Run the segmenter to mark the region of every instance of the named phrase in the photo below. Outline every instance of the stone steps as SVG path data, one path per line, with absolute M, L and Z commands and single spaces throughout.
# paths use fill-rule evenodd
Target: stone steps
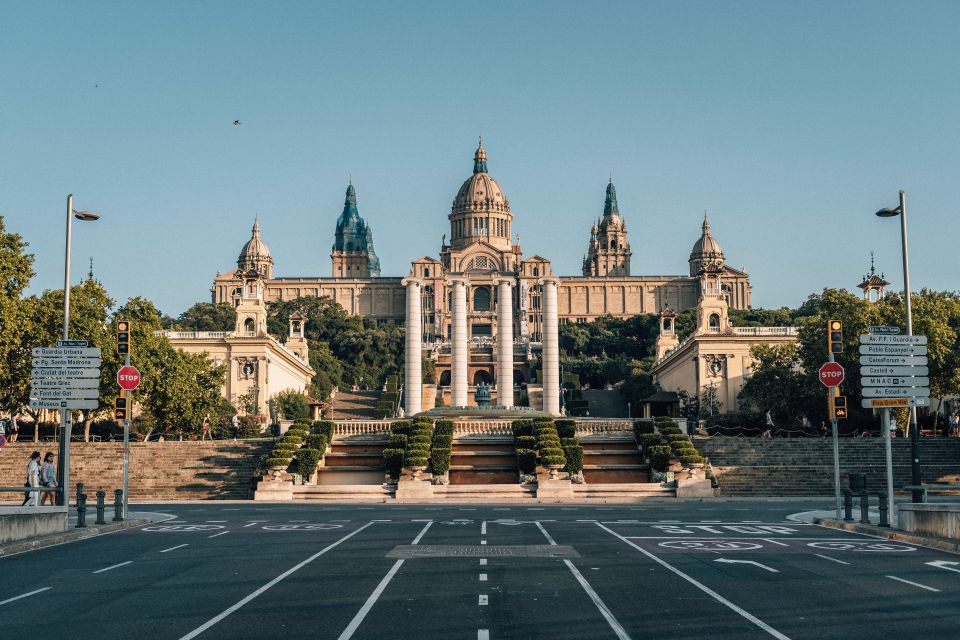
M 610 502 L 615 502 L 619 501 L 630 502 L 648 498 L 672 498 L 676 496 L 676 489 L 664 487 L 657 483 L 617 483 L 609 484 L 601 483 L 593 484 L 587 483 L 573 486 L 574 498 L 593 501 Z
M 302 485 L 293 487 L 293 496 L 294 500 L 345 502 L 381 503 L 393 499 L 395 489 L 394 485 L 344 485 Z

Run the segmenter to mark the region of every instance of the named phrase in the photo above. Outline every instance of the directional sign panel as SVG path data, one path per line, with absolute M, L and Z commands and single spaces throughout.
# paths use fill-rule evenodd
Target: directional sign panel
M 859 361 L 861 365 L 878 365 L 901 366 L 924 366 L 928 364 L 928 360 L 927 356 L 915 356 L 909 355 L 905 356 L 899 355 L 861 355 Z
M 865 344 L 859 345 L 859 353 L 865 355 L 909 356 L 927 356 L 927 347 L 925 346 Z
M 860 370 L 861 376 L 927 376 L 930 369 L 926 366 L 861 366 Z
M 862 386 L 867 387 L 901 386 L 910 387 L 929 387 L 929 377 L 891 376 L 865 376 L 861 378 Z
M 77 389 L 81 388 L 90 389 L 96 389 L 99 385 L 99 378 L 36 378 L 31 381 L 31 388 L 36 389 Z
M 32 360 L 32 367 L 71 368 L 100 367 L 102 363 L 101 358 L 83 357 L 34 357 Z
M 926 387 L 863 387 L 862 394 L 864 398 L 885 398 L 908 397 L 930 397 L 930 390 Z
M 39 399 L 35 400 L 30 400 L 30 407 L 34 409 L 97 409 L 99 405 L 97 400 L 44 400 Z
M 897 335 L 886 335 L 862 334 L 859 338 L 861 344 L 916 345 L 926 345 L 928 340 L 926 336 L 917 335 L 913 336 Z
M 869 326 L 867 331 L 871 334 L 896 335 L 901 333 L 900 327 L 894 326 Z
M 862 408 L 888 408 L 928 407 L 930 404 L 930 398 L 868 398 L 862 399 L 861 404 Z
M 56 399 L 60 400 L 67 399 L 87 399 L 100 397 L 98 388 L 36 389 L 31 389 L 30 397 L 40 399 Z
M 63 347 L 44 348 L 32 348 L 32 357 L 101 357 L 101 349 L 97 348 L 85 348 Z
M 99 368 L 34 368 L 32 371 L 32 378 L 99 378 L 100 374 Z
M 89 341 L 85 340 L 58 340 L 56 346 L 59 347 L 63 347 L 84 348 L 89 346 Z

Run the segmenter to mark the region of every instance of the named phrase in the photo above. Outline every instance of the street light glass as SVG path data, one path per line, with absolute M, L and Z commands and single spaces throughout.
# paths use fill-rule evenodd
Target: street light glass
M 100 216 L 96 213 L 91 211 L 78 211 L 74 210 L 73 214 L 76 219 L 83 221 L 94 221 L 98 220 Z
M 875 215 L 879 217 L 894 217 L 900 214 L 899 206 L 895 208 L 885 208 L 877 211 Z

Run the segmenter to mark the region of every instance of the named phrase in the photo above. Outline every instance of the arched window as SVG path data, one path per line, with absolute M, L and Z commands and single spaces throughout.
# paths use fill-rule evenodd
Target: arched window
M 670 331 L 671 329 L 672 324 L 672 320 L 668 318 L 665 318 L 663 322 L 663 327 L 664 331 Z
M 535 277 L 539 277 L 539 268 L 536 266 L 534 266 L 533 269 L 533 276 Z
M 714 313 L 709 316 L 708 321 L 708 325 L 709 329 L 715 331 L 719 331 L 720 327 L 720 314 Z
M 490 290 L 485 287 L 479 287 L 474 290 L 473 309 L 475 311 L 490 311 L 491 305 Z
M 424 276 L 425 278 L 429 278 L 430 276 L 430 271 L 429 267 L 425 267 L 424 270 Z
M 253 333 L 255 330 L 255 321 L 251 318 L 246 318 L 244 321 L 244 331 L 248 333 Z

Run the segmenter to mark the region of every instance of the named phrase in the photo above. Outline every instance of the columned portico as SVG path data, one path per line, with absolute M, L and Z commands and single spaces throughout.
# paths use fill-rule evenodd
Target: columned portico
M 422 408 L 422 322 L 421 293 L 423 282 L 420 278 L 405 278 L 402 283 L 406 290 L 405 361 L 404 397 L 405 415 L 409 417 L 421 412 Z
M 496 371 L 497 404 L 504 407 L 509 407 L 513 405 L 513 391 L 514 387 L 513 372 L 513 297 L 512 293 L 513 279 L 502 277 L 494 279 L 494 283 L 498 288 L 496 346 L 497 344 Z
M 467 283 L 466 278 L 451 278 L 447 283 L 452 289 L 451 330 L 451 406 L 467 406 L 468 386 L 468 363 L 469 355 L 467 329 L 467 303 L 466 299 Z
M 542 287 L 543 325 L 543 349 L 542 353 L 543 369 L 543 410 L 553 415 L 559 415 L 560 411 L 559 396 L 560 381 L 559 370 L 558 313 L 557 300 L 558 278 L 545 278 L 540 280 Z

